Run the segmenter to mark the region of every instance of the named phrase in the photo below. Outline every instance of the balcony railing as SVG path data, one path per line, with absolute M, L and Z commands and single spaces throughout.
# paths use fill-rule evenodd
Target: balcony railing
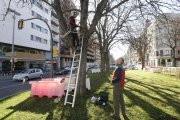
M 51 20 L 57 24 L 59 24 L 58 19 L 53 16 L 51 16 Z
M 58 27 L 56 27 L 52 25 L 51 28 L 51 30 L 57 33 L 59 33 L 59 31 Z

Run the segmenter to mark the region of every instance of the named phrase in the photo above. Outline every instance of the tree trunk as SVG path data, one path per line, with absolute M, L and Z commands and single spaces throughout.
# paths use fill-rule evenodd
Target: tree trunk
M 173 67 L 176 67 L 176 62 L 175 51 L 175 47 L 173 50 Z
M 88 47 L 88 42 L 85 42 L 88 40 L 84 39 L 83 40 L 83 47 L 81 56 L 82 58 L 81 59 L 80 66 L 79 70 L 80 68 L 79 78 L 78 85 L 78 89 L 77 93 L 82 95 L 83 94 L 85 93 L 86 87 L 86 83 L 85 85 L 86 79 L 86 71 L 87 57 L 87 47 L 88 49 L 87 45 Z M 85 35 L 84 38 L 86 38 Z
M 104 73 L 105 73 L 105 57 L 104 52 L 101 51 L 101 67 L 100 65 L 101 69 L 101 72 Z
M 106 59 L 105 63 L 106 61 L 106 72 L 109 72 L 110 68 L 110 64 L 109 61 L 110 63 L 109 56 L 109 52 L 108 50 L 105 54 Z
M 143 55 L 141 59 L 142 67 L 142 71 L 145 66 L 145 57 Z

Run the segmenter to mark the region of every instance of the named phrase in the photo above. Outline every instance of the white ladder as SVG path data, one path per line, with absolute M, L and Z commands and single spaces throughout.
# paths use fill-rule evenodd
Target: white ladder
M 73 60 L 71 68 L 70 77 L 68 83 L 66 94 L 64 105 L 69 104 L 73 105 L 71 106 L 74 107 L 77 90 L 78 82 L 79 79 L 80 65 L 82 53 L 83 43 L 83 35 L 82 38 L 79 39 L 82 40 L 80 49 L 76 50 L 74 50 Z M 72 102 L 69 102 L 68 100 L 68 96 L 72 96 L 73 98 L 72 97 Z M 73 79 L 75 79 L 75 83 L 72 83 Z M 80 53 L 76 53 L 78 52 L 80 51 Z M 72 91 L 70 90 L 75 89 Z M 72 73 L 75 72 L 77 73 Z M 71 95 L 70 93 L 71 91 Z

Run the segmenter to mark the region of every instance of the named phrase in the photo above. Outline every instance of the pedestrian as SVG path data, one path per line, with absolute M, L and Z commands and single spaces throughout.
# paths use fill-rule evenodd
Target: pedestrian
M 69 25 L 71 33 L 73 40 L 73 47 L 78 47 L 79 45 L 79 40 L 76 28 L 79 27 L 76 23 L 75 17 L 76 17 L 75 13 L 74 15 L 70 16 L 69 21 Z M 76 44 L 77 44 L 77 45 L 76 46 Z
M 113 99 L 114 109 L 114 113 L 110 115 L 114 118 L 120 120 L 119 112 L 121 107 L 121 111 L 124 118 L 127 118 L 125 111 L 125 104 L 123 94 L 124 90 L 125 78 L 125 70 L 122 65 L 124 63 L 124 59 L 122 58 L 120 58 L 116 60 L 115 63 L 117 67 L 115 69 L 113 75 L 112 83 L 113 87 Z

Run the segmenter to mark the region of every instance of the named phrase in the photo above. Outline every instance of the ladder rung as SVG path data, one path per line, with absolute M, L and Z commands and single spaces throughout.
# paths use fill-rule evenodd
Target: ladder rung
M 75 88 L 76 84 L 69 84 L 69 87 L 74 88 Z
M 65 103 L 72 104 L 74 103 L 68 102 Z
M 74 56 L 79 56 L 81 54 L 77 54 Z
M 77 61 L 74 61 L 74 63 L 79 62 L 79 60 L 75 60 Z
M 73 75 L 78 75 L 76 74 L 70 74 Z
M 78 67 L 72 67 L 75 68 L 80 68 Z
M 74 77 L 70 77 L 73 78 L 77 78 L 75 75 Z
M 67 95 L 73 96 L 75 95 L 69 94 Z
M 75 88 L 75 86 L 69 86 L 69 88 L 76 89 Z M 70 90 L 71 90 L 72 89 L 70 89 Z

